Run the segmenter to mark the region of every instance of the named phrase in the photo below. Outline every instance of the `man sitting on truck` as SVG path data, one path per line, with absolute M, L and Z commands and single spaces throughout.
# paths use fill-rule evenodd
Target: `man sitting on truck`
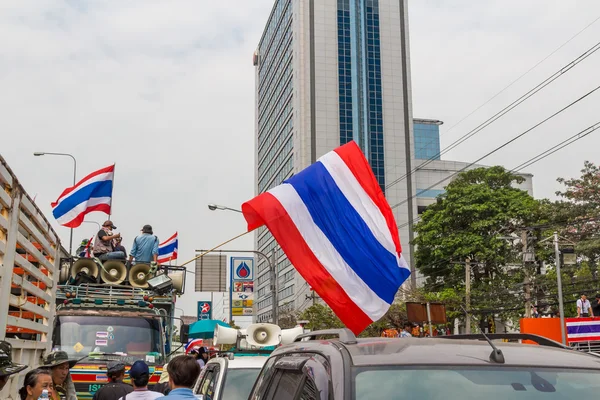
M 152 262 L 157 263 L 158 257 L 158 251 L 159 239 L 153 233 L 152 225 L 144 225 L 141 231 L 141 235 L 135 237 L 129 258 L 128 264 L 131 264 L 134 258 L 136 263 L 150 263 Z
M 96 236 L 93 249 L 94 256 L 101 260 L 118 259 L 125 259 L 125 253 L 118 251 L 114 251 L 113 240 L 120 237 L 120 233 L 113 234 L 112 230 L 117 228 L 115 227 L 112 221 L 108 220 L 103 224 L 101 229 Z
M 0 341 L 0 391 L 2 391 L 7 382 L 11 375 L 16 374 L 26 369 L 28 367 L 25 365 L 17 364 L 12 362 L 12 348 L 11 344 L 5 341 Z

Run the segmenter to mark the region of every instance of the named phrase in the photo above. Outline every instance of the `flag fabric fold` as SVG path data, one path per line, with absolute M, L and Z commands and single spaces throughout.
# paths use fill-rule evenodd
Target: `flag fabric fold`
M 72 228 L 79 227 L 87 214 L 95 211 L 99 211 L 110 215 L 111 211 L 113 182 L 114 176 L 114 165 L 101 169 L 91 173 L 78 182 L 76 185 L 65 189 L 55 202 L 51 203 L 53 215 L 60 225 Z
M 178 234 L 177 232 L 172 236 L 163 242 L 159 244 L 158 255 L 158 263 L 161 264 L 177 259 L 178 251 Z
M 307 282 L 332 309 L 345 325 L 355 333 L 359 333 L 387 312 L 400 286 L 410 276 L 410 269 L 402 256 L 401 246 L 394 216 L 364 155 L 355 142 L 349 142 L 322 157 L 315 163 L 278 186 L 243 204 L 241 208 L 250 230 L 266 225 L 296 269 Z

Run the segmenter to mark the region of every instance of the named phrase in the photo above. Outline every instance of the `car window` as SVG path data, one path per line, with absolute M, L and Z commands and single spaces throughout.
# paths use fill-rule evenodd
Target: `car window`
M 225 380 L 220 397 L 225 400 L 247 400 L 260 371 L 260 368 L 255 368 L 233 369 L 229 368 L 225 376 Z
M 293 370 L 278 370 L 272 384 L 270 385 L 269 392 L 267 396 L 268 399 L 285 400 L 294 400 L 304 379 L 304 375 L 302 372 Z
M 298 398 L 300 400 L 318 400 L 320 399 L 318 390 L 315 383 L 312 379 L 307 377 L 304 381 L 301 391 Z
M 219 368 L 216 364 L 214 367 L 206 367 L 210 369 L 206 373 L 200 385 L 199 394 L 203 395 L 203 400 L 212 400 L 214 397 L 214 393 L 216 389 L 216 384 L 219 377 Z
M 267 389 L 275 371 L 274 365 L 279 357 L 274 356 L 269 358 L 263 367 L 253 388 L 249 399 L 254 400 L 260 400 L 265 398 Z

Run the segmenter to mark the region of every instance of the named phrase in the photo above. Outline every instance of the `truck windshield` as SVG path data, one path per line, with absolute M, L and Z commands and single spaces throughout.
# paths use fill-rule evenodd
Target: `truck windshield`
M 149 364 L 163 364 L 163 351 L 161 347 L 161 334 L 159 321 L 151 318 L 102 316 L 59 316 L 56 327 L 53 348 L 67 352 L 71 358 L 81 358 L 87 356 L 91 353 L 98 353 L 117 354 L 125 360 L 131 360 L 143 359 Z
M 385 366 L 357 368 L 355 372 L 355 399 L 371 399 L 412 398 L 416 399 L 443 400 L 459 399 L 464 400 L 497 400 L 512 399 L 516 400 L 553 399 L 585 399 L 596 398 L 600 392 L 600 370 L 586 370 L 568 369 L 493 367 L 479 368 L 475 367 L 447 366 L 443 368 L 427 367 L 422 368 Z

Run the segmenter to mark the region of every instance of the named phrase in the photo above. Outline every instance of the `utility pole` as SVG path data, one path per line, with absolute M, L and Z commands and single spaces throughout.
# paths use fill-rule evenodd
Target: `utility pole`
M 562 282 L 560 266 L 560 257 L 559 240 L 558 233 L 554 232 L 553 238 L 554 238 L 555 255 L 556 271 L 557 276 L 558 296 L 560 319 L 561 337 L 563 345 L 566 345 L 566 339 L 565 324 L 563 299 Z
M 273 323 L 278 326 L 278 309 L 277 276 L 277 266 L 276 253 L 275 249 L 273 249 L 270 260 L 271 274 L 271 283 L 270 287 L 272 295 L 272 311 Z
M 523 248 L 522 250 L 523 264 L 524 278 L 525 300 L 525 318 L 531 318 L 531 298 L 530 281 L 528 265 L 527 261 L 528 247 L 528 233 L 526 229 L 523 229 L 521 236 L 521 240 Z
M 471 281 L 471 277 L 470 258 L 467 258 L 465 262 L 465 297 L 466 309 L 465 326 L 465 330 L 466 334 L 471 334 L 471 316 L 470 311 L 471 313 L 470 307 L 471 309 L 470 301 Z
M 317 304 L 317 301 L 318 297 L 311 288 L 311 294 L 309 295 L 305 295 L 306 300 L 307 299 L 311 299 L 312 300 L 312 304 L 313 306 Z

